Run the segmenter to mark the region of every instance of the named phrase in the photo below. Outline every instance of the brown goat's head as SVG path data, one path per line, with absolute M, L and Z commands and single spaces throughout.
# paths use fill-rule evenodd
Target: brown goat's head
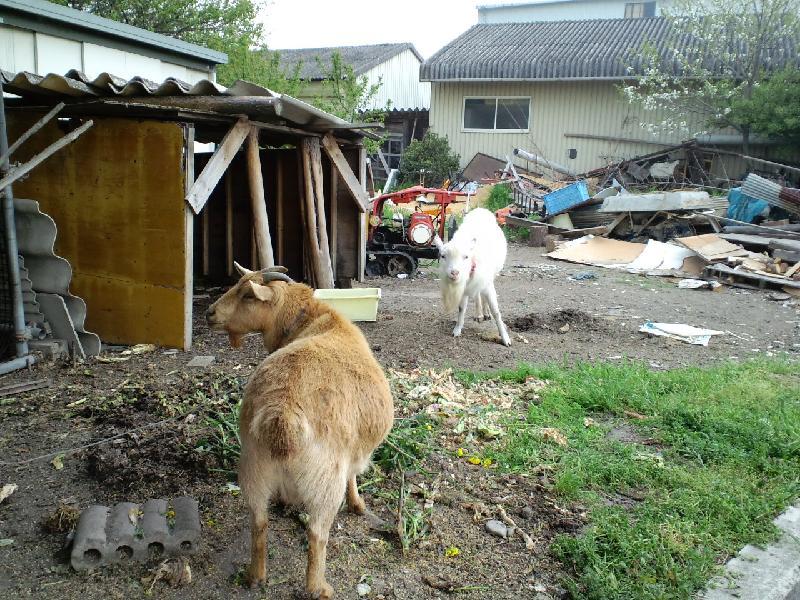
M 250 332 L 263 331 L 271 327 L 271 314 L 282 294 L 279 287 L 284 287 L 286 283 L 271 283 L 276 282 L 292 283 L 292 279 L 286 275 L 286 268 L 280 266 L 270 267 L 261 271 L 251 271 L 234 262 L 235 267 L 241 275 L 240 280 L 221 297 L 208 308 L 205 318 L 211 330 L 228 332 L 232 347 L 239 347 L 243 336 Z

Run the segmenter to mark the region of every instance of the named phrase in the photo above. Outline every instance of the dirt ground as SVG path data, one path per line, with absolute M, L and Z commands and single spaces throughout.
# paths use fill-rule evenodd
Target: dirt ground
M 63 548 L 68 524 L 45 523 L 60 505 L 82 509 L 89 505 L 191 495 L 200 502 L 203 533 L 201 549 L 190 560 L 194 577 L 190 586 L 173 588 L 157 581 L 151 595 L 168 598 L 301 598 L 306 544 L 299 519 L 277 508 L 270 525 L 269 588 L 252 592 L 239 584 L 248 555 L 248 525 L 241 498 L 225 489 L 235 478 L 220 455 L 202 451 L 215 432 L 208 418 L 227 412 L 240 396 L 241 386 L 263 353 L 256 338 L 249 338 L 241 350 L 228 349 L 226 338 L 207 332 L 201 314 L 220 289 L 196 297 L 195 346 L 191 353 L 157 351 L 128 356 L 113 347 L 102 362 L 93 360 L 80 364 L 44 364 L 3 378 L 0 384 L 44 378 L 53 379 L 49 387 L 15 396 L 0 397 L 0 484 L 17 483 L 18 490 L 0 505 L 0 540 L 14 540 L 0 545 L 0 597 L 100 599 L 143 597 L 150 584 L 141 582 L 154 565 L 127 564 L 80 575 L 69 568 Z M 493 323 L 469 321 L 460 339 L 451 337 L 452 321 L 439 314 L 438 286 L 432 266 L 415 280 L 372 280 L 364 285 L 383 288 L 378 321 L 360 325 L 383 366 L 409 371 L 415 368 L 445 367 L 484 370 L 515 366 L 519 362 L 640 359 L 659 369 L 732 358 L 742 359 L 759 353 L 800 352 L 800 303 L 770 300 L 769 293 L 728 288 L 721 292 L 680 290 L 670 281 L 547 260 L 538 249 L 512 244 L 506 269 L 497 281 L 501 310 L 513 333 L 510 349 L 495 342 Z M 581 506 L 560 506 L 544 473 L 505 475 L 455 457 L 456 440 L 443 438 L 434 442 L 432 454 L 404 477 L 404 484 L 420 507 L 435 487 L 433 506 L 426 509 L 425 534 L 403 555 L 394 527 L 400 473 L 367 472 L 361 481 L 365 499 L 377 520 L 341 513 L 333 527 L 327 575 L 339 598 L 357 598 L 356 585 L 370 584 L 369 598 L 442 598 L 455 591 L 463 598 L 558 598 L 565 594 L 558 581 L 564 570 L 546 551 L 556 533 L 575 533 L 583 523 Z M 685 323 L 724 331 L 704 347 L 644 335 L 636 330 L 646 320 Z M 521 538 L 503 539 L 489 535 L 482 525 L 500 503 L 523 530 L 536 531 L 534 549 L 527 549 Z M 214 355 L 217 361 L 203 370 L 185 366 L 194 355 Z M 410 407 L 398 401 L 398 417 L 411 418 Z M 589 270 L 597 278 L 576 281 L 569 277 Z M 113 440 L 75 451 L 66 451 L 114 436 Z M 445 556 L 450 547 L 459 547 L 459 556 Z M 523 415 L 525 406 L 511 406 Z

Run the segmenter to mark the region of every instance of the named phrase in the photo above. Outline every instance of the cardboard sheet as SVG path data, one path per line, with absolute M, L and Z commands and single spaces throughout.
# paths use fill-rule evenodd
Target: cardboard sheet
M 645 249 L 645 244 L 627 242 L 613 239 L 595 237 L 590 235 L 565 243 L 561 247 L 546 255 L 553 259 L 595 266 L 618 268 L 627 265 L 636 259 Z
M 680 238 L 676 238 L 676 242 L 695 252 L 708 262 L 713 262 L 719 260 L 723 260 L 731 256 L 746 256 L 750 253 L 741 247 L 724 240 L 715 234 L 706 234 L 702 235 Z

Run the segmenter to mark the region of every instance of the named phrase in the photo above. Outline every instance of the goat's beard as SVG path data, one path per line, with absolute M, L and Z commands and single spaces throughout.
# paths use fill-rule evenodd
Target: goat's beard
M 456 281 L 451 280 L 443 274 L 441 281 L 441 291 L 443 306 L 445 313 L 452 313 L 457 309 L 461 301 L 465 291 L 467 282 L 467 278 L 463 277 Z

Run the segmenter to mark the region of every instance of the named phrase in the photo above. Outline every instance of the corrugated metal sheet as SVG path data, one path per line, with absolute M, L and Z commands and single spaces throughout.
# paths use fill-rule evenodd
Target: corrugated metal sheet
M 43 98 L 53 101 L 73 101 L 99 99 L 128 99 L 152 106 L 182 108 L 192 108 L 192 98 L 218 98 L 217 102 L 208 102 L 207 110 L 224 114 L 244 114 L 256 119 L 272 116 L 287 120 L 293 123 L 321 128 L 352 129 L 349 123 L 300 100 L 242 80 L 237 81 L 232 87 L 228 88 L 208 80 L 202 80 L 192 85 L 174 78 L 168 78 L 160 84 L 138 76 L 127 80 L 105 73 L 91 80 L 79 71 L 71 70 L 65 75 L 48 74 L 44 77 L 26 72 L 15 74 L 0 70 L 4 91 L 26 97 Z
M 424 110 L 430 108 L 430 82 L 419 82 L 419 72 L 421 61 L 409 48 L 379 64 L 364 73 L 370 84 L 382 83 L 369 108 L 383 109 L 389 101 L 393 110 Z
M 422 57 L 411 43 L 391 43 L 387 44 L 293 49 L 282 49 L 271 51 L 279 54 L 281 67 L 291 72 L 300 63 L 300 78 L 306 80 L 319 80 L 324 78 L 324 67 L 329 67 L 333 53 L 338 52 L 345 63 L 352 66 L 357 75 L 363 74 L 378 65 L 407 50 L 411 51 L 421 64 Z
M 423 81 L 467 80 L 527 80 L 620 79 L 643 73 L 642 51 L 646 44 L 655 46 L 666 66 L 678 73 L 679 65 L 671 54 L 674 47 L 685 52 L 702 50 L 698 41 L 687 35 L 674 32 L 664 17 L 633 19 L 581 20 L 523 23 L 477 24 L 443 48 L 422 65 L 420 77 Z M 769 50 L 764 58 L 773 68 L 798 63 L 798 40 L 786 38 L 783 43 Z
M 652 135 L 642 129 L 640 122 L 657 122 L 662 117 L 657 113 L 644 111 L 623 101 L 613 82 L 560 82 L 432 83 L 431 130 L 438 134 L 447 136 L 452 147 L 461 157 L 463 167 L 478 151 L 501 159 L 511 155 L 514 148 L 522 148 L 563 164 L 576 173 L 599 167 L 607 163 L 651 152 L 660 147 L 645 143 L 628 143 L 589 139 L 567 138 L 564 134 L 568 132 L 640 139 L 669 145 L 680 143 L 680 135 Z M 465 131 L 462 126 L 464 97 L 486 96 L 531 97 L 531 109 L 529 131 L 524 133 L 511 133 L 487 131 Z M 577 159 L 569 159 L 567 152 L 569 148 L 577 148 Z

